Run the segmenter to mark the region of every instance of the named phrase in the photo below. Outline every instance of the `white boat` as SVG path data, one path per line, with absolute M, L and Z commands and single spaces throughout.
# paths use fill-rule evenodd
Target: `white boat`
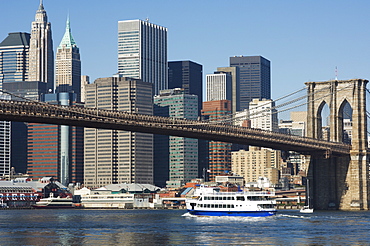
M 133 208 L 134 198 L 134 194 L 94 194 L 92 195 L 81 195 L 81 201 L 80 203 L 82 208 L 101 209 L 107 208 L 118 209 Z
M 306 205 L 304 206 L 300 209 L 300 213 L 313 213 L 314 211 L 313 207 L 312 209 L 311 200 L 310 194 L 309 190 L 310 191 L 309 181 L 307 178 L 306 194 Z
M 190 214 L 200 216 L 243 216 L 262 217 L 275 215 L 277 211 L 276 206 L 276 201 L 272 198 L 276 193 L 269 191 L 254 191 L 232 192 L 220 192 L 220 187 L 209 187 L 202 185 L 200 187 L 196 188 L 192 196 L 186 198 L 186 204 L 187 210 Z
M 310 206 L 304 206 L 300 209 L 300 213 L 313 213 L 314 209 L 309 207 Z
M 40 209 L 40 208 L 47 209 L 60 209 L 73 208 L 72 204 L 72 198 L 70 197 L 64 197 L 64 198 L 57 196 L 59 197 L 54 197 L 52 192 L 50 195 L 48 198 L 43 198 L 39 200 L 36 204 L 32 205 L 34 209 L 35 208 Z

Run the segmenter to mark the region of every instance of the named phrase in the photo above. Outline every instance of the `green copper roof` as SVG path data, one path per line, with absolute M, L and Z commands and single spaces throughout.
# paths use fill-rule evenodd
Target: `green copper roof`
M 66 47 L 70 47 L 76 45 L 76 43 L 73 38 L 71 32 L 69 18 L 68 16 L 66 26 L 66 30 L 61 42 L 58 48 L 61 48 L 64 44 Z

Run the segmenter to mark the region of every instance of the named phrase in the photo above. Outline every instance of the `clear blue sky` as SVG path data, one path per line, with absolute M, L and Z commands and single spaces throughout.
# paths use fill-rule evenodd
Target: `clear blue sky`
M 82 64 L 82 73 L 90 76 L 91 82 L 100 77 L 107 77 L 117 72 L 117 22 L 121 20 L 149 18 L 150 22 L 168 28 L 168 57 L 169 61 L 180 60 L 191 60 L 203 65 L 203 74 L 212 74 L 218 67 L 229 66 L 229 56 L 242 55 L 261 55 L 271 61 L 272 95 L 274 99 L 303 87 L 306 81 L 323 81 L 335 78 L 335 67 L 338 67 L 338 79 L 370 78 L 370 37 L 369 22 L 370 1 L 363 0 L 357 1 L 339 0 L 335 1 L 271 0 L 260 1 L 256 0 L 188 0 L 184 1 L 176 0 L 63 0 L 44 0 L 44 6 L 52 26 L 54 49 L 59 45 L 65 30 L 66 17 L 69 13 L 73 37 L 80 49 Z M 0 0 L 0 40 L 4 39 L 9 32 L 29 32 L 40 0 Z

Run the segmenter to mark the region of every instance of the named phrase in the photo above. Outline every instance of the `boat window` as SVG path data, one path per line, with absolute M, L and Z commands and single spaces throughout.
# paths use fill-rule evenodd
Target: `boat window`
M 231 200 L 231 197 L 227 197 L 227 200 Z
M 237 200 L 240 201 L 245 201 L 245 200 L 244 196 L 237 196 Z
M 226 208 L 226 204 L 223 204 L 223 208 Z
M 234 205 L 232 203 L 231 208 L 234 208 Z
M 211 204 L 211 208 L 214 208 L 214 204 Z
M 227 204 L 227 208 L 230 208 L 232 206 L 229 204 Z

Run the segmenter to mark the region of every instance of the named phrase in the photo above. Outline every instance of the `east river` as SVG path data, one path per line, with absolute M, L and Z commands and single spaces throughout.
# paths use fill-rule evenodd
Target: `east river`
M 276 216 L 261 218 L 217 217 L 195 217 L 187 215 L 185 210 L 94 210 L 73 209 L 69 210 L 0 210 L 0 245 L 285 245 L 370 245 L 370 211 L 360 212 L 326 211 L 316 211 L 312 214 L 301 214 L 295 210 L 280 210 Z

